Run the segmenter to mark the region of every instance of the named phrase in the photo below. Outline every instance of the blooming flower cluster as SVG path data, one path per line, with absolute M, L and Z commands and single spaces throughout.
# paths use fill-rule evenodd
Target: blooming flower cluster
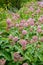
M 6 60 L 4 59 L 0 59 L 0 65 L 5 65 Z
M 2 27 L 0 30 L 3 29 L 1 33 L 0 31 L 0 40 L 3 40 L 1 41 L 0 42 L 0 49 L 1 49 L 0 53 L 1 57 L 5 58 L 6 60 L 0 59 L 0 65 L 4 65 L 6 61 L 10 62 L 7 64 L 9 65 L 13 65 L 14 62 L 14 65 L 42 65 L 43 61 L 43 2 L 37 2 L 35 3 L 31 2 L 30 4 L 26 4 L 23 8 L 22 10 L 22 8 L 17 12 L 19 13 L 14 13 L 12 14 L 12 18 L 10 18 L 8 17 L 6 21 L 6 27 Z M 7 27 L 7 31 L 6 29 Z
M 28 63 L 24 63 L 23 65 L 28 65 Z
M 17 52 L 15 52 L 14 55 L 14 60 L 15 62 L 19 61 L 23 61 L 23 57 L 21 57 L 21 55 Z
M 39 6 L 43 8 L 43 2 L 38 2 Z

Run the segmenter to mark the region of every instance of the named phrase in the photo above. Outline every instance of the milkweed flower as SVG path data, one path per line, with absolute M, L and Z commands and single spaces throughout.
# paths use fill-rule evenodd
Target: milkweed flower
M 33 26 L 34 25 L 34 21 L 30 21 L 32 22 L 29 22 L 29 25 Z
M 31 26 L 35 25 L 34 24 L 34 19 L 30 18 L 27 20 L 27 23 Z
M 28 65 L 28 63 L 23 63 L 23 65 Z
M 43 2 L 38 2 L 38 5 L 43 8 Z
M 7 22 L 8 28 L 8 29 L 15 26 L 14 25 L 13 23 L 12 23 L 10 18 L 8 18 L 6 22 Z
M 23 19 L 22 21 L 21 19 L 21 23 L 25 23 L 27 21 Z
M 27 49 L 26 48 L 26 46 L 28 42 L 26 40 L 22 39 L 21 40 L 20 38 L 19 43 L 22 47 L 23 50 Z
M 11 19 L 9 17 L 6 22 L 7 22 L 8 25 L 12 24 L 11 23 Z
M 37 32 L 40 33 L 42 32 L 41 26 L 38 26 L 37 28 Z
M 41 29 L 37 29 L 37 32 L 40 33 L 43 31 Z
M 13 56 L 14 54 L 14 61 L 18 61 L 21 56 L 20 55 L 18 52 L 14 52 Z
M 43 24 L 43 16 L 42 16 L 40 17 L 39 18 L 39 22 Z
M 26 45 L 27 43 L 27 41 L 23 39 L 19 40 L 19 43 L 22 45 Z
M 20 16 L 20 15 L 16 13 L 17 14 L 13 13 L 12 16 L 13 14 L 12 18 L 13 20 L 17 20 Z
M 9 39 L 13 40 L 11 41 L 17 42 L 18 41 L 18 37 L 16 35 L 15 37 L 10 34 L 9 37 Z
M 14 38 L 13 36 L 13 41 L 16 42 L 18 41 L 18 37 L 16 35 Z
M 21 56 L 18 52 L 14 52 L 13 56 L 14 54 L 14 60 L 15 62 L 20 61 L 20 62 L 23 61 L 23 57 L 21 57 Z
M 27 33 L 26 29 L 25 31 L 24 29 L 22 32 L 23 35 L 26 35 Z
M 39 6 L 43 8 L 43 1 L 42 3 L 41 1 Z
M 38 2 L 38 4 L 39 6 L 41 2 Z
M 24 25 L 24 24 L 20 22 L 19 25 L 21 27 L 25 26 Z
M 42 26 L 38 25 L 38 29 L 41 29 L 41 27 Z
M 33 36 L 32 40 L 33 39 L 36 43 L 38 40 L 38 36 Z
M 18 18 L 15 16 L 12 17 L 13 20 L 17 20 Z
M 27 23 L 28 22 L 24 23 L 24 27 L 28 27 L 30 25 Z
M 0 65 L 5 65 L 6 60 L 4 59 L 0 59 Z
M 32 13 L 34 10 L 34 9 L 31 5 L 29 9 Z
M 20 24 L 16 23 L 16 27 L 19 27 L 19 25 Z
M 42 11 L 38 8 L 36 11 L 36 13 L 40 13 Z
M 24 20 L 21 20 L 20 24 L 19 22 L 20 27 L 28 27 L 28 23 Z

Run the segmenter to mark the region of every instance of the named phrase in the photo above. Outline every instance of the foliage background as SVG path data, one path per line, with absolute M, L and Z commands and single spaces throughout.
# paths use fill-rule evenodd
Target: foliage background
M 14 52 L 17 51 L 21 53 L 21 55 L 23 55 L 23 57 L 25 57 L 25 61 L 24 62 L 26 61 L 26 62 L 31 63 L 29 65 L 43 65 L 43 43 L 42 42 L 39 42 L 40 45 L 40 48 L 36 48 L 37 45 L 38 45 L 38 43 L 36 43 L 31 45 L 29 44 L 29 45 L 27 45 L 27 50 L 26 51 L 23 51 L 17 42 L 17 44 L 13 46 L 11 44 L 9 44 L 10 43 L 8 37 L 10 34 L 13 34 L 15 37 L 17 32 L 17 36 L 21 36 L 19 35 L 18 30 L 17 28 L 12 28 L 8 32 L 6 31 L 6 19 L 9 16 L 11 18 L 7 10 L 3 10 L 8 8 L 8 9 L 12 9 L 14 11 L 13 8 L 17 7 L 18 9 L 24 5 L 24 3 L 28 2 L 28 1 L 30 2 L 31 1 L 35 2 L 36 0 L 19 0 L 17 1 L 17 0 L 0 0 L 0 32 L 2 32 L 2 35 L 0 35 L 0 58 L 5 58 L 6 59 L 6 65 L 19 65 L 19 64 L 23 64 L 19 62 L 17 63 L 13 61 L 13 54 Z M 18 12 L 20 14 L 20 19 L 16 21 L 19 22 L 19 20 L 21 20 L 21 19 L 26 19 L 27 20 L 28 18 L 32 17 L 32 12 L 29 13 L 29 14 L 24 14 L 25 11 L 28 10 L 28 8 L 25 9 L 25 6 L 19 10 Z M 35 17 L 34 18 L 37 21 L 40 15 L 42 15 L 43 14 L 43 12 L 39 14 L 38 15 L 35 13 Z M 36 27 L 34 27 L 34 31 L 32 33 L 29 33 L 30 34 L 30 37 L 35 34 L 36 32 L 35 32 Z M 41 35 L 40 33 L 39 36 L 41 37 L 43 34 Z M 25 38 L 28 38 L 28 36 L 25 36 Z M 30 32 L 28 31 L 28 28 L 25 29 L 27 30 L 28 32 Z M 43 30 L 43 25 L 41 25 Z M 43 11 L 43 9 L 41 9 Z M 35 58 L 33 59 L 33 57 Z M 5 8 L 3 9 L 3 8 Z M 30 48 L 28 49 L 28 48 Z M 28 54 L 28 53 L 30 53 Z M 2 8 L 1 7 L 2 7 Z M 35 51 L 36 50 L 36 51 Z M 29 57 L 29 58 L 28 58 Z M 27 59 L 27 60 L 26 60 Z M 32 60 L 33 60 L 33 61 Z M 29 62 L 28 62 L 29 61 Z M 32 61 L 32 62 L 31 61 Z
M 37 1 L 35 0 L 0 0 L 0 7 L 6 8 L 7 7 L 8 8 L 13 7 L 17 7 L 19 9 L 21 6 L 23 4 L 29 1 L 29 2 L 32 1 Z

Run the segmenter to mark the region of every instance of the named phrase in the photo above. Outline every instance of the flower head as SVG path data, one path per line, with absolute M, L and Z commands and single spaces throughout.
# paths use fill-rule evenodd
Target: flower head
M 19 39 L 19 43 L 23 46 L 26 46 L 27 42 L 26 40 L 22 39 L 20 41 Z
M 37 28 L 37 32 L 40 33 L 42 32 L 41 26 L 38 26 Z
M 4 59 L 0 59 L 0 65 L 5 65 L 6 60 Z
M 43 17 L 42 15 L 39 19 L 39 22 L 43 24 Z
M 33 38 L 32 38 L 35 42 L 38 41 L 38 37 L 37 36 L 33 36 Z
M 11 23 L 11 19 L 9 17 L 6 22 L 7 22 L 8 25 L 12 24 Z
M 17 52 L 15 52 L 14 55 L 14 61 L 18 61 L 20 57 L 20 54 Z
M 31 5 L 29 9 L 29 10 L 33 12 L 34 10 L 34 9 Z
M 13 41 L 16 42 L 18 41 L 18 37 L 16 35 L 14 38 L 13 36 Z
M 30 25 L 27 23 L 28 22 L 24 23 L 24 27 L 28 27 Z
M 15 15 L 13 12 L 12 16 L 13 15 L 12 19 L 15 20 L 16 20 L 20 17 L 19 14 L 16 13 Z
M 26 35 L 27 33 L 26 29 L 25 31 L 24 29 L 22 32 L 23 35 Z
M 21 61 L 19 62 L 23 61 L 23 57 L 21 57 L 21 55 L 17 52 L 15 52 L 14 55 L 14 61 L 16 62 L 17 61 Z
M 34 19 L 30 18 L 27 20 L 27 21 L 30 26 L 33 26 L 34 24 Z
M 39 6 L 43 8 L 43 1 L 42 3 L 41 1 Z
M 21 20 L 21 23 L 25 23 L 26 22 L 23 18 L 23 20 Z
M 24 24 L 20 22 L 19 25 L 21 27 L 25 26 L 24 25 Z
M 19 25 L 20 24 L 16 23 L 16 27 L 19 27 Z
M 23 63 L 23 65 L 28 65 L 28 63 Z

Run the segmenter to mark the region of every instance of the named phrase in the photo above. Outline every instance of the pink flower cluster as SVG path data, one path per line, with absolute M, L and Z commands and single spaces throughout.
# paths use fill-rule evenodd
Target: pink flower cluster
M 38 41 L 38 37 L 37 36 L 33 36 L 32 40 L 33 39 L 36 43 Z
M 15 62 L 19 61 L 23 61 L 23 57 L 21 57 L 21 55 L 17 52 L 15 52 L 14 55 L 14 60 Z
M 38 36 L 33 36 L 30 42 L 30 43 L 34 43 L 38 41 Z
M 13 15 L 12 19 L 14 20 L 18 20 L 16 19 L 20 18 L 20 15 L 16 13 L 15 15 L 13 12 L 12 16 Z
M 34 9 L 31 5 L 29 9 L 32 13 L 34 10 Z
M 26 30 L 22 30 L 22 34 L 25 35 L 27 34 L 27 31 Z
M 0 65 L 5 65 L 6 60 L 4 59 L 0 59 Z
M 39 7 L 36 11 L 36 13 L 40 13 L 41 11 Z
M 27 21 L 30 26 L 33 26 L 34 24 L 34 19 L 30 18 L 27 20 Z
M 23 63 L 23 65 L 28 65 L 28 63 Z
M 43 8 L 43 2 L 39 2 L 39 6 Z
M 23 27 L 27 27 L 35 25 L 34 24 L 34 19 L 31 18 L 30 17 L 27 21 L 23 20 L 18 24 L 15 26 Z
M 26 24 L 26 21 L 24 19 L 22 20 L 21 21 L 19 24 L 20 27 L 24 26 L 28 26 L 24 24 Z
M 39 19 L 39 22 L 43 24 L 43 17 L 42 15 Z
M 43 5 L 43 2 L 38 2 L 38 5 L 41 6 Z
M 21 39 L 20 38 L 19 43 L 22 47 L 23 51 L 24 50 L 26 49 L 26 45 L 29 43 L 25 40 L 23 39 Z
M 37 30 L 38 33 L 41 33 L 42 31 L 41 26 L 38 25 Z
M 8 29 L 14 26 L 14 24 L 12 23 L 10 18 L 8 18 L 6 22 L 8 27 Z
M 18 37 L 16 35 L 15 37 L 11 35 L 10 34 L 9 39 L 15 41 L 13 42 L 17 42 L 18 41 Z

